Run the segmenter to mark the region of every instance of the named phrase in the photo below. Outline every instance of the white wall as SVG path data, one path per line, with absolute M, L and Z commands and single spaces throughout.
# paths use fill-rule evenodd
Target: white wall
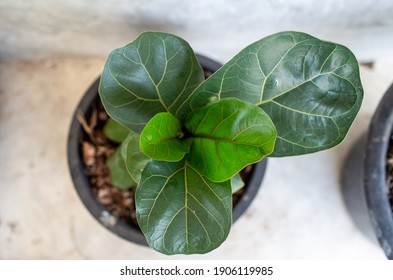
M 187 39 L 196 51 L 207 54 L 218 59 L 227 60 L 246 45 L 269 34 L 284 30 L 295 30 L 307 32 L 317 37 L 345 44 L 353 50 L 360 60 L 393 60 L 393 1 L 389 0 L 297 0 L 174 0 L 97 0 L 93 1 L 73 0 L 0 0 L 0 58 L 37 58 L 57 56 L 106 56 L 110 49 L 123 45 L 145 30 L 157 30 L 171 32 Z

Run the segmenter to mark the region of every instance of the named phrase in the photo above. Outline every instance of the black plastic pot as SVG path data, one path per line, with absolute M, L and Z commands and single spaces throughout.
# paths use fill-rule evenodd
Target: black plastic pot
M 82 201 L 93 216 L 106 228 L 117 235 L 132 242 L 143 245 L 147 245 L 145 238 L 140 229 L 131 226 L 113 215 L 98 201 L 96 196 L 92 190 L 92 186 L 88 178 L 84 173 L 84 164 L 82 160 L 81 139 L 86 135 L 80 123 L 77 118 L 77 113 L 80 112 L 89 120 L 94 104 L 101 102 L 98 93 L 99 78 L 90 87 L 80 102 L 73 116 L 68 139 L 68 163 L 75 188 Z M 237 220 L 245 211 L 251 203 L 261 185 L 264 176 L 267 163 L 267 159 L 265 159 L 255 165 L 249 179 L 246 183 L 244 193 L 233 207 L 233 221 Z M 199 61 L 205 71 L 214 72 L 222 65 L 201 55 L 197 55 Z
M 387 153 L 392 133 L 393 123 L 393 84 L 384 95 L 372 119 L 369 129 L 368 134 L 364 134 L 355 144 L 346 160 L 342 175 L 343 191 L 345 203 L 355 222 L 362 231 L 372 239 L 379 242 L 388 259 L 393 259 L 393 215 L 391 206 L 388 197 L 388 192 L 386 170 Z

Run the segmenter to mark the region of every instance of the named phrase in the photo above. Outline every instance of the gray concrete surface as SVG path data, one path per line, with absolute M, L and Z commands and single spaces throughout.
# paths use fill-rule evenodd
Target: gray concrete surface
M 378 247 L 372 243 L 355 227 L 344 206 L 340 192 L 339 175 L 342 162 L 350 146 L 367 126 L 371 116 L 382 95 L 393 80 L 393 63 L 378 62 L 371 68 L 361 67 L 365 98 L 360 114 L 344 143 L 328 151 L 305 156 L 270 160 L 263 186 L 256 199 L 245 215 L 234 225 L 226 242 L 218 249 L 204 256 L 166 257 L 146 248 L 123 241 L 100 226 L 85 209 L 75 192 L 69 175 L 66 158 L 66 140 L 72 113 L 84 92 L 99 74 L 105 59 L 68 58 L 27 61 L 19 60 L 0 61 L 0 259 L 203 259 L 383 259 L 384 255 Z

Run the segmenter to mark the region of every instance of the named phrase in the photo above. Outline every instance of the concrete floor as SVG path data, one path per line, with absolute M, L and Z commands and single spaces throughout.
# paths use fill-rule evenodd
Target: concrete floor
M 345 142 L 338 147 L 318 154 L 270 160 L 262 189 L 244 217 L 235 224 L 226 242 L 218 249 L 204 256 L 184 256 L 166 257 L 146 248 L 126 242 L 101 227 L 88 213 L 74 191 L 66 160 L 66 140 L 72 113 L 84 92 L 102 70 L 104 59 L 53 59 L 38 61 L 0 61 L 0 259 L 209 259 L 385 259 L 384 255 L 377 245 L 368 240 L 354 225 L 343 204 L 339 183 L 339 172 L 344 158 L 353 142 L 366 127 L 381 96 L 393 80 L 393 64 L 376 63 L 373 68 L 361 68 L 365 93 L 365 98 L 361 112 Z

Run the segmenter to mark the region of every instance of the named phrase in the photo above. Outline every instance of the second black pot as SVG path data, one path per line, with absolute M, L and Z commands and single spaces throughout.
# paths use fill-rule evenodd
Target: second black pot
M 368 133 L 363 135 L 354 145 L 346 161 L 342 176 L 343 193 L 345 202 L 348 209 L 355 222 L 360 229 L 373 240 L 378 242 L 386 255 L 388 259 L 393 259 L 393 219 L 392 206 L 389 201 L 388 196 L 387 176 L 386 172 L 387 160 L 387 154 L 392 133 L 393 123 L 393 84 L 384 95 L 372 119 Z

